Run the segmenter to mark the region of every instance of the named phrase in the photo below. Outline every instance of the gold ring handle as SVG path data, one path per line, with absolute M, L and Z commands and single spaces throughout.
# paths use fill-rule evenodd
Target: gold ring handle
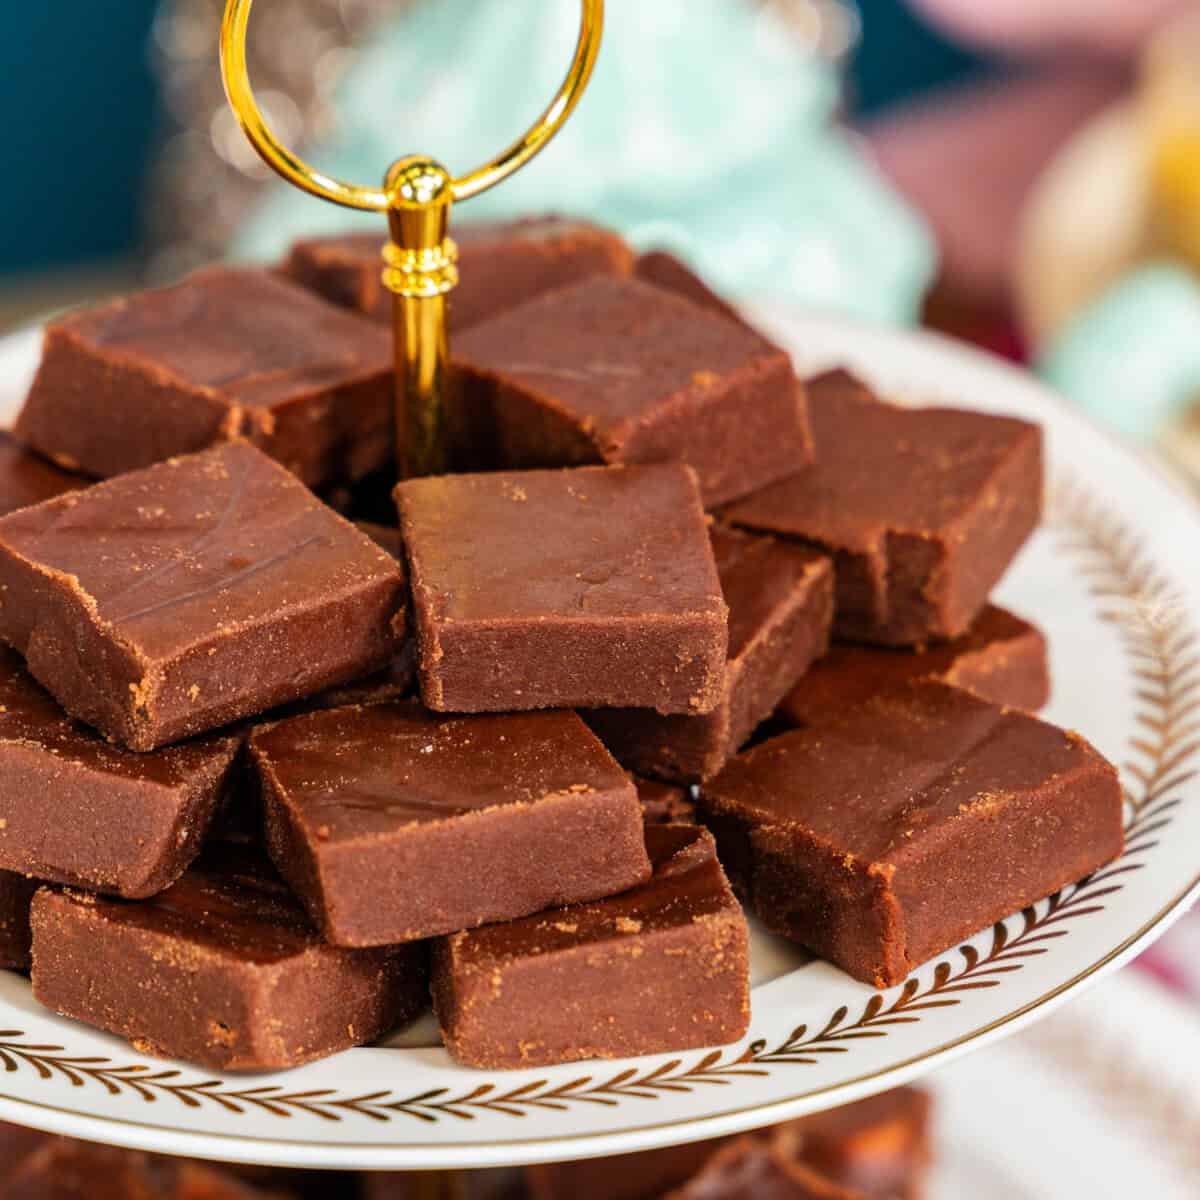
M 257 104 L 249 78 L 246 42 L 252 0 L 227 0 L 220 33 L 221 68 L 228 99 L 248 140 L 268 166 L 293 185 L 317 197 L 352 209 L 387 212 L 392 239 L 384 253 L 383 283 L 393 294 L 393 325 L 395 344 L 395 439 L 399 474 L 435 474 L 446 469 L 446 435 L 448 378 L 447 297 L 458 281 L 457 250 L 447 231 L 452 203 L 468 199 L 496 185 L 529 161 L 546 146 L 574 111 L 591 77 L 602 39 L 604 0 L 583 0 L 579 38 L 571 66 L 556 96 L 527 133 L 484 166 L 456 180 L 435 160 L 416 155 L 396 160 L 387 171 L 381 188 L 350 184 L 318 171 L 278 141 Z
M 315 196 L 345 207 L 366 211 L 387 212 L 393 200 L 387 189 L 346 183 L 311 166 L 277 140 L 258 105 L 249 78 L 246 49 L 248 25 L 253 0 L 228 0 L 220 32 L 221 67 L 227 97 L 248 140 L 268 166 L 294 185 Z M 526 164 L 546 146 L 574 111 L 590 79 L 600 49 L 605 0 L 582 0 L 582 21 L 573 60 L 559 92 L 528 131 L 493 160 L 462 177 L 450 180 L 452 200 L 463 201 L 486 191 Z

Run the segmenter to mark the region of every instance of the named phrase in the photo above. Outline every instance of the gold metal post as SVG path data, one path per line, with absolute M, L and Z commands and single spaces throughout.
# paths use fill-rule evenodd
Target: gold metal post
M 388 213 L 391 241 L 385 248 L 383 282 L 393 294 L 393 320 L 397 390 L 396 413 L 396 441 L 400 476 L 439 474 L 445 469 L 444 409 L 445 375 L 448 354 L 446 314 L 447 295 L 458 282 L 457 248 L 447 234 L 452 197 L 452 179 L 442 165 L 414 156 L 394 162 L 385 179 L 390 201 Z
M 396 297 L 394 311 L 396 350 L 396 444 L 401 475 L 436 473 L 445 468 L 444 403 L 448 342 L 446 330 L 446 296 L 457 283 L 456 248 L 448 233 L 451 204 L 480 194 L 519 169 L 544 148 L 574 111 L 591 77 L 601 43 L 605 0 L 583 0 L 580 32 L 573 61 L 558 93 L 530 130 L 489 163 L 456 180 L 435 160 L 413 155 L 399 160 L 388 169 L 382 188 L 345 183 L 312 168 L 277 140 L 258 106 L 249 79 L 246 50 L 248 22 L 253 0 L 227 0 L 220 40 L 222 71 L 228 100 L 247 137 L 261 158 L 284 179 L 314 196 L 349 208 L 387 213 L 391 239 L 384 252 L 383 282 Z

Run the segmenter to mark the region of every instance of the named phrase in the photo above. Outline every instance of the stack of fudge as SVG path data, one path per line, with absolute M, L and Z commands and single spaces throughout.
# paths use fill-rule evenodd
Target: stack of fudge
M 829 1112 L 798 1119 L 749 1135 L 599 1159 L 516 1168 L 444 1173 L 420 1178 L 401 1173 L 350 1174 L 200 1163 L 85 1143 L 0 1124 L 0 1194 L 16 1200 L 342 1200 L 702 1200 L 922 1200 L 932 1155 L 929 1095 L 904 1087 Z
M 869 984 L 886 987 L 965 937 L 1109 862 L 1123 845 L 1117 773 L 1085 740 L 1029 715 L 1047 698 L 1046 649 L 1038 630 L 987 599 L 1041 515 L 1041 432 L 1022 420 L 943 408 L 896 408 L 841 370 L 801 383 L 789 358 L 669 255 L 636 256 L 613 233 L 574 221 L 545 219 L 469 230 L 463 237 L 448 421 L 453 474 L 397 482 L 392 471 L 390 344 L 372 240 L 305 241 L 276 269 L 222 268 L 52 322 L 40 368 L 0 469 L 0 829 L 4 954 L 47 1007 L 126 1037 L 139 1049 L 228 1070 L 281 1069 L 381 1038 L 433 1005 L 448 1052 L 465 1065 L 504 1069 L 730 1043 L 749 1027 L 747 906 L 768 926 Z

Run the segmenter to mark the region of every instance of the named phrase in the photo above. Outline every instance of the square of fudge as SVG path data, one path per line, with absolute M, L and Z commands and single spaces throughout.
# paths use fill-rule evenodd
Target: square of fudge
M 931 1094 L 914 1087 L 900 1087 L 843 1106 L 785 1122 L 770 1131 L 770 1141 L 785 1157 L 803 1162 L 825 1178 L 862 1196 L 882 1200 L 922 1200 L 927 1173 L 933 1156 L 930 1135 Z
M 755 1136 L 779 1160 L 809 1168 L 832 1183 L 852 1190 L 862 1200 L 920 1200 L 925 1173 L 931 1156 L 929 1141 L 929 1095 L 915 1088 L 898 1088 L 839 1108 L 801 1118 L 759 1131 Z M 697 1178 L 707 1178 L 702 1172 L 717 1151 L 736 1139 L 720 1138 L 651 1150 L 590 1159 L 532 1165 L 524 1169 L 533 1200 L 656 1200 Z
M 380 669 L 399 651 L 404 625 L 403 575 L 395 559 L 319 501 L 293 475 L 248 443 L 237 441 L 159 464 L 0 518 L 0 636 L 24 655 L 29 672 L 71 713 L 132 750 L 147 751 Z
M 342 708 L 304 715 L 254 732 L 248 744 L 262 787 L 266 841 L 272 858 L 331 943 L 361 947 L 411 941 L 531 914 L 549 907 L 606 896 L 644 882 L 651 872 L 643 842 L 641 808 L 631 781 L 574 712 L 556 711 L 469 717 L 436 717 L 413 702 Z
M 863 1193 L 848 1190 L 809 1167 L 788 1157 L 766 1138 L 754 1135 L 747 1135 L 729 1141 L 714 1152 L 692 1178 L 680 1187 L 663 1195 L 662 1200 L 769 1200 L 868 1200 Z
M 411 1021 L 427 1006 L 427 958 L 422 945 L 353 949 L 330 946 L 320 937 L 303 908 L 265 860 L 241 846 L 214 846 L 166 891 L 138 903 L 46 887 L 36 894 L 32 907 L 34 997 L 49 1009 L 126 1038 L 141 1052 L 186 1060 L 216 1070 L 273 1070 L 296 1066 L 373 1040 Z
M 311 486 L 358 478 L 393 459 L 393 355 L 390 334 L 372 322 L 340 310 L 271 271 L 253 268 L 215 267 L 199 271 L 173 286 L 147 291 L 59 317 L 47 325 L 42 362 L 15 428 L 19 439 L 63 465 L 94 476 L 109 477 L 241 436 L 252 441 Z
M 33 1153 L 49 1142 L 58 1143 L 62 1140 L 48 1133 L 7 1122 L 0 1122 L 0 1187 L 8 1187 L 21 1164 Z M 89 1143 L 78 1143 L 85 1146 Z
M 0 814 L 0 869 L 136 899 L 154 894 L 172 883 L 196 856 L 220 806 L 231 792 L 231 765 L 240 746 L 238 737 L 212 737 L 140 755 L 118 748 L 74 720 L 29 676 L 15 653 L 0 648 Z
M 735 758 L 703 792 L 702 808 L 722 845 L 722 859 L 743 887 L 764 923 L 864 982 L 883 987 L 900 983 L 912 969 L 997 921 L 1100 868 L 1120 854 L 1123 843 L 1122 794 L 1115 768 L 1080 736 L 937 681 L 921 681 L 899 690 L 883 693 L 825 723 L 772 738 Z
M 0 1176 L 5 1200 L 284 1200 L 293 1193 L 262 1190 L 233 1173 L 244 1168 L 228 1168 L 25 1130 L 26 1135 L 6 1158 Z
M 655 1149 L 581 1160 L 568 1160 L 530 1165 L 524 1168 L 528 1192 L 533 1200 L 659 1200 L 671 1190 L 686 1183 L 698 1173 L 712 1156 L 728 1139 L 709 1139 L 703 1141 L 670 1145 Z
M 884 403 L 846 371 L 833 371 L 808 382 L 809 407 L 818 457 L 813 465 L 729 506 L 724 516 L 737 525 L 804 540 L 834 556 L 836 579 L 835 637 L 891 645 L 914 645 L 961 636 L 984 606 L 991 591 L 1040 520 L 1043 502 L 1041 428 L 1017 419 L 946 408 L 903 408 Z
M 830 559 L 801 546 L 716 525 L 711 531 L 711 540 L 723 594 L 729 609 L 729 641 L 722 699 L 709 714 L 665 716 L 642 709 L 588 709 L 583 715 L 621 764 L 634 773 L 682 783 L 697 783 L 717 773 L 775 707 L 788 690 L 828 648 L 833 611 L 833 574 Z
M 729 1043 L 745 1035 L 749 1020 L 748 932 L 745 918 L 718 861 L 712 835 L 694 825 L 649 825 L 644 834 L 654 874 L 642 885 L 600 901 L 552 909 L 522 919 L 457 933 L 433 942 L 431 988 L 446 1047 L 456 1060 L 471 1066 L 499 1069 L 540 1066 L 592 1058 L 617 1058 Z
M 1028 710 L 1043 708 L 1049 698 L 1050 684 L 1046 640 L 1037 628 L 1005 609 L 988 604 L 961 637 L 920 648 L 883 647 L 849 643 L 836 643 L 800 680 L 779 705 L 778 714 L 781 720 L 798 727 L 818 724 L 880 693 L 923 678 L 932 678 L 976 693 L 986 700 Z
M 629 275 L 635 256 L 619 234 L 585 221 L 557 216 L 543 216 L 512 221 L 470 222 L 454 226 L 453 238 L 458 247 L 459 285 L 447 296 L 448 324 L 452 335 L 537 296 L 593 275 Z M 359 234 L 297 240 L 282 267 L 286 275 L 333 303 L 390 323 L 394 295 L 384 287 L 381 276 L 384 241 L 377 234 Z
M 4 1200 L 177 1200 L 227 1200 L 220 1192 L 202 1193 L 197 1199 L 180 1192 L 180 1166 L 174 1161 L 145 1153 L 29 1130 L 6 1154 L 0 1176 Z M 239 1196 L 234 1200 L 250 1200 Z
M 90 483 L 89 479 L 62 470 L 47 460 L 21 446 L 7 431 L 0 431 L 0 516 L 86 486 Z
M 495 466 L 514 468 L 677 461 L 689 463 L 698 473 L 705 505 L 711 507 L 794 473 L 813 457 L 804 390 L 795 377 L 789 356 L 749 329 L 685 299 L 634 278 L 595 277 L 531 301 L 466 331 L 453 347 L 455 403 L 475 427 L 475 437 L 494 446 Z
M 693 470 L 678 463 L 647 466 L 448 476 L 404 481 L 395 489 L 411 576 L 422 699 L 433 710 L 467 712 L 563 707 L 636 706 L 668 713 L 705 713 L 719 703 L 723 691 L 727 642 L 727 615 Z

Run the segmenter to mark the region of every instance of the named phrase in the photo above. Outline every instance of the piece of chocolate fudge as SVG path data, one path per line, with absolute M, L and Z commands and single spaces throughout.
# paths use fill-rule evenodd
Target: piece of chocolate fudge
M 435 1172 L 371 1172 L 363 1174 L 360 1200 L 530 1200 L 519 1168 L 489 1168 L 483 1169 Z
M 711 1139 L 658 1148 L 654 1150 L 580 1160 L 569 1160 L 528 1166 L 525 1170 L 531 1200 L 659 1200 L 665 1193 L 686 1183 L 696 1175 L 719 1147 L 729 1139 Z
M 743 744 L 758 724 L 769 716 L 786 692 L 828 648 L 833 611 L 833 573 L 830 559 L 804 547 L 717 526 L 710 533 L 723 594 L 729 609 L 729 640 L 722 698 L 712 712 L 701 716 L 663 716 L 641 709 L 602 709 L 585 711 L 584 717 L 624 767 L 638 774 L 684 783 L 699 782 L 714 775 Z
M 916 1088 L 898 1088 L 827 1112 L 816 1113 L 763 1130 L 754 1135 L 788 1161 L 804 1165 L 832 1183 L 859 1191 L 868 1200 L 919 1200 L 930 1157 L 929 1132 L 930 1096 Z M 526 1167 L 529 1189 L 534 1200 L 654 1200 L 700 1176 L 715 1152 L 733 1139 L 724 1138 L 620 1155 Z
M 916 1088 L 904 1087 L 882 1092 L 863 1100 L 787 1122 L 772 1130 L 771 1142 L 788 1157 L 802 1161 L 839 1186 L 858 1190 L 870 1200 L 920 1200 L 932 1155 L 929 1134 L 931 1100 L 928 1093 Z
M 644 836 L 655 874 L 644 884 L 608 899 L 550 910 L 520 920 L 453 934 L 433 943 L 432 992 L 445 1043 L 452 1056 L 466 1065 L 499 1069 L 540 1066 L 583 1059 L 623 1057 L 728 1043 L 745 1035 L 749 1019 L 748 933 L 744 915 L 729 887 L 709 833 L 692 825 L 649 825 Z
M 24 654 L 29 671 L 71 713 L 132 750 L 146 751 L 381 669 L 400 650 L 403 631 L 403 578 L 397 561 L 321 503 L 289 473 L 254 447 L 239 441 L 177 459 L 18 511 L 0 521 L 0 636 Z
M 265 861 L 237 846 L 214 846 L 168 890 L 140 904 L 44 887 L 33 899 L 33 982 L 34 997 L 53 1010 L 127 1038 L 139 1052 L 183 1059 L 217 1070 L 272 1070 L 294 1066 L 373 1040 L 409 1022 L 426 1007 L 427 963 L 423 945 L 346 950 L 322 941 L 301 906 Z
M 0 815 L 0 869 L 132 898 L 150 896 L 173 883 L 199 851 L 220 802 L 226 796 L 238 738 L 217 736 L 140 755 L 119 749 L 67 716 L 53 699 L 32 680 L 13 651 L 0 649 Z
M 10 1169 L 3 1181 L 3 1194 L 7 1200 L 176 1200 L 177 1166 L 173 1160 L 125 1149 L 69 1139 L 34 1134 L 39 1140 Z
M 0 1143 L 4 1158 L 0 1171 L 0 1193 L 8 1200 L 233 1200 L 286 1200 L 292 1192 L 265 1191 L 238 1177 L 237 1169 L 95 1144 L 6 1125 Z
M 0 1195 L 7 1195 L 5 1188 L 20 1166 L 29 1155 L 54 1137 L 42 1131 L 6 1122 L 0 1122 Z
M 404 481 L 395 489 L 411 575 L 422 699 L 433 710 L 468 712 L 560 707 L 637 706 L 668 713 L 706 713 L 721 702 L 727 645 L 726 612 L 693 470 L 678 463 L 647 466 L 450 476 Z
M 1040 428 L 1021 420 L 947 408 L 903 408 L 883 403 L 846 371 L 833 371 L 808 382 L 809 404 L 817 451 L 816 464 L 729 506 L 724 515 L 737 525 L 802 539 L 834 555 L 837 596 L 835 637 L 888 645 L 914 645 L 963 635 L 985 604 L 989 593 L 1040 520 L 1042 501 L 1042 441 Z
M 343 708 L 304 715 L 254 732 L 248 744 L 263 787 L 267 844 L 273 859 L 331 943 L 360 947 L 412 941 L 612 894 L 646 881 L 651 870 L 643 842 L 641 810 L 633 784 L 574 712 L 556 711 L 473 717 L 436 717 L 412 703 Z
M 494 448 L 495 466 L 512 468 L 683 461 L 697 470 L 706 507 L 727 501 L 798 471 L 812 456 L 804 388 L 795 378 L 788 355 L 745 327 L 668 292 L 632 278 L 597 277 L 534 300 L 467 331 L 454 342 L 453 405 L 470 425 L 469 437 Z
M 40 880 L 10 871 L 0 870 L 0 968 L 26 970 L 30 964 L 30 946 L 31 938 L 29 914 L 33 895 L 41 884 Z
M 703 791 L 702 808 L 722 847 L 722 857 L 765 924 L 867 983 L 882 987 L 900 983 L 912 969 L 978 931 L 1109 863 L 1122 849 L 1122 796 L 1116 770 L 1081 737 L 940 682 L 924 681 L 881 694 L 817 727 L 785 733 L 737 757 Z
M 1049 697 L 1050 686 L 1046 640 L 1038 629 L 1004 609 L 988 605 L 960 638 L 914 650 L 838 643 L 806 673 L 780 704 L 777 714 L 791 726 L 816 725 L 877 694 L 921 678 L 932 678 L 972 691 L 987 700 L 1029 710 L 1043 708 Z
M 745 1136 L 729 1142 L 713 1154 L 695 1176 L 681 1187 L 666 1194 L 662 1200 L 805 1200 L 867 1200 L 863 1193 L 848 1190 L 789 1158 L 765 1139 L 755 1136 Z
M 671 253 L 660 250 L 653 250 L 639 256 L 635 263 L 634 272 L 637 278 L 658 288 L 672 292 L 698 305 L 721 315 L 739 324 L 747 324 L 740 312 L 731 304 L 718 295 L 703 279 L 680 259 Z
M 694 823 L 695 807 L 687 790 L 681 787 L 650 779 L 635 779 L 634 782 L 642 809 L 643 821 L 648 824 Z
M 107 478 L 240 436 L 249 439 L 311 486 L 360 478 L 394 458 L 393 357 L 390 335 L 374 323 L 346 313 L 272 272 L 254 268 L 213 267 L 202 270 L 175 285 L 138 294 L 60 317 L 47 326 L 42 363 L 15 428 L 18 438 L 68 468 Z
M 67 472 L 22 447 L 8 432 L 0 430 L 0 516 L 88 485 L 90 480 Z
M 582 220 L 550 216 L 511 221 L 456 224 L 453 235 L 458 248 L 460 282 L 448 296 L 448 324 L 452 335 L 537 296 L 594 275 L 627 275 L 633 270 L 633 252 L 617 234 Z M 291 278 L 323 295 L 327 300 L 384 321 L 391 321 L 393 295 L 381 284 L 383 242 L 375 233 L 300 240 L 293 245 L 282 269 Z

